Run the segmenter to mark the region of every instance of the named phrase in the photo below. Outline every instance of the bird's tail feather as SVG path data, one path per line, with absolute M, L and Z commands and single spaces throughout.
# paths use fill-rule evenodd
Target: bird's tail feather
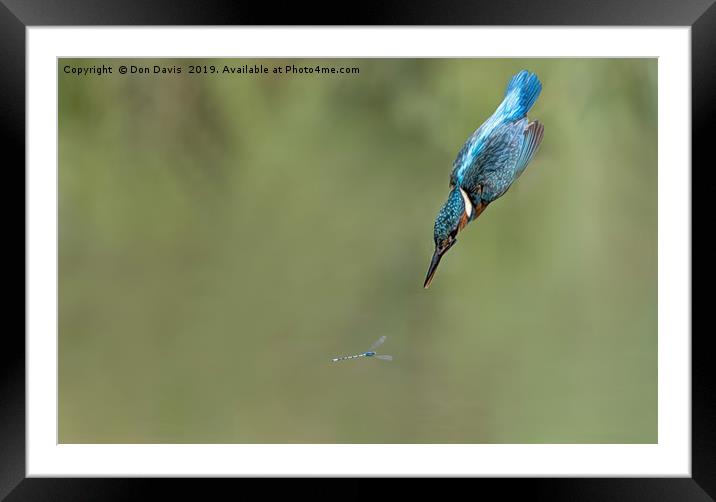
M 526 116 L 527 112 L 531 109 L 540 94 L 542 87 L 541 83 L 536 75 L 525 70 L 522 70 L 511 78 L 505 90 L 505 97 L 503 103 L 503 113 L 506 120 L 511 121 L 518 120 Z

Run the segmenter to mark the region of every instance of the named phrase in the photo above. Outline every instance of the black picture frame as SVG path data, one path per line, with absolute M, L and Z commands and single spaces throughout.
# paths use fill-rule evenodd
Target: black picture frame
M 598 2 L 587 0 L 512 0 L 507 2 L 462 0 L 442 3 L 389 0 L 364 2 L 356 9 L 286 2 L 280 6 L 272 2 L 161 0 L 146 2 L 135 0 L 0 0 L 0 122 L 2 126 L 3 157 L 7 172 L 25 173 L 25 80 L 26 26 L 148 25 L 276 25 L 295 24 L 318 25 L 462 25 L 691 26 L 692 118 L 692 165 L 700 164 L 703 172 L 713 169 L 713 156 L 706 160 L 714 141 L 709 141 L 707 125 L 716 113 L 716 0 L 605 0 Z M 716 496 L 716 411 L 712 369 L 705 331 L 692 330 L 692 478 L 577 478 L 475 479 L 470 481 L 516 495 L 521 492 L 534 499 L 563 500 L 714 500 Z M 26 477 L 25 394 L 25 337 L 19 330 L 7 330 L 3 339 L 0 369 L 0 500 L 123 500 L 139 498 L 147 488 L 160 487 L 166 496 L 172 496 L 167 490 L 181 490 L 183 495 L 206 497 L 204 482 L 197 489 L 185 479 L 169 484 L 163 480 L 137 479 L 55 479 Z M 341 496 L 371 493 L 364 481 L 353 480 L 348 487 L 341 487 Z M 20 184 L 6 184 L 6 192 L 26 192 L 24 175 Z M 23 264 L 27 251 L 23 237 Z M 323 492 L 329 495 L 332 491 L 324 487 Z M 225 480 L 245 483 L 249 480 Z

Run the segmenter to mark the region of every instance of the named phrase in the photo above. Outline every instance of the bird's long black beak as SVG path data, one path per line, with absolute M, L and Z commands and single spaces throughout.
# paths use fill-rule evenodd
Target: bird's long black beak
M 441 259 L 443 253 L 437 248 L 436 248 L 431 260 L 431 261 L 424 284 L 424 288 L 428 289 L 433 278 Z
M 428 288 L 430 285 L 443 255 L 447 252 L 455 241 L 454 239 L 450 244 L 444 248 L 436 247 L 433 255 L 431 261 L 426 278 L 424 284 L 424 288 Z

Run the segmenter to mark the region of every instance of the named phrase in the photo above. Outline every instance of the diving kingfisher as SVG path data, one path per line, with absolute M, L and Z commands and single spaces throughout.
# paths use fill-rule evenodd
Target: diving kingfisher
M 457 234 L 470 222 L 476 219 L 488 205 L 503 195 L 522 173 L 533 157 L 543 138 L 543 125 L 537 121 L 529 122 L 526 115 L 534 104 L 541 91 L 541 83 L 535 74 L 523 70 L 511 78 L 506 88 L 504 99 L 493 114 L 468 138 L 454 160 L 450 181 L 450 191 L 447 199 L 437 215 L 434 226 L 434 237 L 435 249 L 423 287 L 428 289 L 442 257 L 455 243 Z

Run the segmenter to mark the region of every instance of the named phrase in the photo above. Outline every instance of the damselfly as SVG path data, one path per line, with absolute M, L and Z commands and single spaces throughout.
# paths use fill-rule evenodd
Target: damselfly
M 375 351 L 385 340 L 387 336 L 382 336 L 370 347 L 369 351 L 359 354 L 354 355 L 337 357 L 332 359 L 332 362 L 335 362 L 363 357 L 375 357 L 381 360 L 392 361 L 393 357 L 389 355 L 377 355 Z

